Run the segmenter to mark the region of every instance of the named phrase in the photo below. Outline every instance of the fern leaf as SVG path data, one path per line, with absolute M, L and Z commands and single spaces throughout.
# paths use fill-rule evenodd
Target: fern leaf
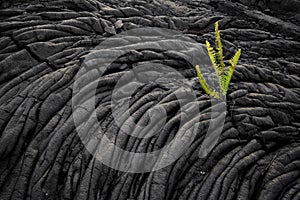
M 225 65 L 223 60 L 224 56 L 223 58 L 223 52 L 221 39 L 220 34 L 218 22 L 216 22 L 215 25 L 216 42 L 217 49 L 218 53 L 217 52 L 218 58 L 218 60 L 220 64 L 221 74 L 225 73 L 224 72 Z
M 202 87 L 207 94 L 215 98 L 219 98 L 219 94 L 214 90 L 212 90 L 203 77 L 200 69 L 199 65 L 196 65 L 196 70 L 198 78 L 199 81 Z
M 233 68 L 233 70 L 236 66 L 238 62 L 239 58 L 241 54 L 241 49 L 238 49 L 238 50 L 230 61 L 231 65 Z
M 220 73 L 220 68 L 217 62 L 216 58 L 216 54 L 214 50 L 211 46 L 209 42 L 206 39 L 206 46 L 208 53 L 208 54 L 210 58 L 216 73 L 218 76 Z
M 222 92 L 224 94 L 223 92 L 225 92 L 225 95 L 228 89 L 229 84 L 234 71 L 240 57 L 241 53 L 241 49 L 238 49 L 238 50 L 230 61 L 231 65 L 231 66 L 228 67 L 228 69 L 227 73 L 225 73 L 222 77 L 222 83 L 224 88 Z
M 222 82 L 221 80 L 222 84 L 221 89 L 221 93 L 224 95 L 226 95 L 230 81 L 231 77 L 229 74 L 228 70 L 227 72 L 224 73 L 222 77 Z
M 221 68 L 220 67 L 220 66 L 217 61 L 216 56 L 216 54 L 213 48 L 211 47 L 209 42 L 207 41 L 206 40 L 206 45 L 208 52 L 210 58 L 212 63 L 215 70 L 216 76 L 217 74 L 218 82 L 219 86 L 221 87 L 222 82 L 221 77 L 223 73 Z
M 199 65 L 196 65 L 196 70 L 199 81 L 202 87 L 207 94 L 210 94 L 212 92 L 210 88 L 203 77 L 200 69 Z

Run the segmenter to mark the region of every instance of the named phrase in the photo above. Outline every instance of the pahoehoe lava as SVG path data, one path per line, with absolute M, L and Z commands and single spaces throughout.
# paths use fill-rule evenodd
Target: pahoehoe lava
M 145 199 L 153 200 L 172 199 L 188 200 L 197 199 L 249 199 L 272 200 L 277 199 L 300 200 L 300 14 L 300 4 L 298 0 L 236 0 L 182 0 L 64 0 L 54 1 L 12 0 L 0 2 L 0 194 L 0 200 L 31 199 L 118 199 L 122 200 Z M 109 102 L 115 85 L 119 78 L 136 64 L 154 62 L 169 66 L 180 72 L 195 90 L 199 109 L 198 117 L 199 133 L 187 151 L 171 165 L 160 170 L 147 173 L 127 173 L 111 169 L 95 159 L 87 150 L 78 136 L 72 115 L 72 88 L 75 77 L 82 66 L 84 58 L 98 45 L 107 38 L 127 30 L 144 27 L 156 27 L 177 30 L 192 38 L 200 44 L 205 44 L 205 40 L 214 41 L 214 24 L 219 21 L 225 57 L 229 59 L 238 48 L 242 48 L 242 55 L 232 78 L 227 95 L 227 108 L 225 122 L 221 136 L 216 145 L 206 158 L 202 159 L 198 157 L 200 147 L 209 125 L 211 101 L 199 84 L 194 67 L 175 53 L 170 53 L 153 49 L 144 49 L 133 51 L 117 59 L 99 79 L 96 96 L 97 118 L 105 133 L 118 142 L 119 146 L 127 151 L 146 152 L 157 150 L 169 142 L 178 132 L 179 117 L 185 114 L 180 112 L 179 101 L 174 95 L 175 91 L 169 88 L 163 88 L 152 82 L 140 88 L 132 97 L 129 109 L 134 119 L 141 124 L 147 123 L 146 111 L 160 102 L 170 114 L 162 132 L 149 139 L 130 137 L 115 126 Z M 187 120 L 185 124 L 190 127 L 195 122 Z M 88 93 L 85 98 L 91 98 Z M 178 80 L 176 84 L 183 84 Z M 88 130 L 92 132 L 94 127 Z

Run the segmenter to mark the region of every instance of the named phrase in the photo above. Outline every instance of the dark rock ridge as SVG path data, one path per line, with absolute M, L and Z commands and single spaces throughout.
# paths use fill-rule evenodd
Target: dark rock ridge
M 300 40 L 300 25 L 299 0 L 274 1 L 238 1 L 216 0 L 211 1 L 119 0 L 75 0 L 45 1 L 14 0 L 1 2 L 0 19 L 0 200 L 17 199 L 147 199 L 223 199 L 300 200 Z M 161 148 L 178 133 L 176 124 L 179 116 L 184 115 L 178 107 L 179 100 L 172 96 L 176 91 L 169 88 L 161 88 L 154 84 L 148 84 L 140 89 L 133 97 L 130 109 L 136 121 L 146 124 L 145 111 L 159 103 L 171 112 L 163 131 L 150 139 L 141 139 L 130 137 L 115 127 L 111 113 L 110 100 L 114 86 L 118 79 L 136 64 L 144 62 L 154 62 L 173 67 L 184 75 L 186 79 L 195 89 L 200 113 L 196 116 L 199 127 L 199 133 L 187 151 L 171 165 L 155 172 L 135 174 L 122 172 L 111 169 L 95 159 L 86 149 L 78 136 L 72 116 L 72 88 L 76 74 L 83 66 L 83 58 L 108 37 L 138 27 L 159 27 L 181 31 L 203 45 L 206 39 L 214 41 L 214 21 L 219 21 L 225 54 L 228 59 L 238 48 L 242 48 L 242 56 L 233 77 L 227 96 L 227 110 L 224 128 L 216 146 L 205 159 L 200 159 L 197 155 L 207 129 L 211 105 L 210 99 L 201 88 L 196 77 L 194 67 L 174 53 L 169 54 L 153 49 L 134 51 L 116 60 L 109 70 L 99 79 L 96 97 L 97 115 L 99 122 L 106 134 L 115 138 L 123 149 L 130 151 L 148 152 Z M 85 102 L 90 98 L 90 94 L 85 94 Z M 187 126 L 193 125 L 191 121 L 185 121 Z

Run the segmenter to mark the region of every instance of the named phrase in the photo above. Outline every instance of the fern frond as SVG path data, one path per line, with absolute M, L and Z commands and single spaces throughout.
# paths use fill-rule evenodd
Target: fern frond
M 211 47 L 209 42 L 206 39 L 206 45 L 208 53 L 216 73 L 218 79 L 218 83 L 221 89 L 222 80 L 221 79 L 221 75 L 225 72 L 222 72 L 222 70 L 220 66 L 217 61 L 216 57 L 216 53 L 212 47 Z
M 211 46 L 209 42 L 206 39 L 206 46 L 208 53 L 209 56 L 214 68 L 217 75 L 221 74 L 220 73 L 220 67 L 217 62 L 216 58 L 216 54 L 214 50 Z
M 228 70 L 226 73 L 225 71 L 222 77 L 222 82 L 221 80 L 222 84 L 222 87 L 220 87 L 221 89 L 221 93 L 224 95 L 226 95 L 230 81 L 231 77 L 231 74 L 230 76 Z
M 224 89 L 224 91 L 222 91 L 222 93 L 225 92 L 225 95 L 228 89 L 229 84 L 234 71 L 240 57 L 241 53 L 241 49 L 238 49 L 238 50 L 230 61 L 231 65 L 231 66 L 228 67 L 228 69 L 227 73 L 225 73 L 222 77 L 222 81 Z
M 206 82 L 203 76 L 202 75 L 199 65 L 196 65 L 196 70 L 198 78 L 199 81 L 202 87 L 207 94 L 210 94 L 212 92 L 210 88 Z
M 215 98 L 219 98 L 219 96 L 218 92 L 215 92 L 217 91 L 211 89 L 209 85 L 207 83 L 202 75 L 199 65 L 196 65 L 196 70 L 198 78 L 199 81 L 202 87 L 207 94 Z
M 219 64 L 220 62 L 221 74 L 221 76 L 224 72 L 225 65 L 223 59 L 224 58 L 223 56 L 223 52 L 221 39 L 220 34 L 218 22 L 216 22 L 215 25 L 216 42 L 216 44 L 217 48 L 216 46 L 218 53 L 217 53 Z
M 230 61 L 231 65 L 233 68 L 233 70 L 236 66 L 238 62 L 239 58 L 241 54 L 241 49 L 238 49 L 238 50 Z

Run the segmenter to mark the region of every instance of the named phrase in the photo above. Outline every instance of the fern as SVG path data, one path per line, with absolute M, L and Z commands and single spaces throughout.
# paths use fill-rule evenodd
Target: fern
M 218 26 L 218 22 L 216 22 L 215 25 L 216 42 L 218 53 L 218 59 L 220 63 L 222 71 L 223 73 L 224 71 L 225 65 L 223 59 L 224 58 L 223 55 L 222 43 L 221 42 L 220 34 Z
M 218 82 L 219 86 L 221 84 L 221 80 L 220 78 L 222 73 L 222 69 L 218 63 L 216 58 L 216 54 L 214 50 L 211 46 L 209 42 L 206 39 L 206 45 L 208 52 L 209 57 L 210 57 L 212 63 L 215 70 L 215 72 L 218 78 Z
M 199 81 L 202 87 L 206 93 L 215 98 L 220 98 L 218 93 L 214 90 L 212 90 L 205 80 L 201 73 L 199 65 L 196 65 L 196 70 Z
M 216 48 L 217 52 L 213 49 L 208 41 L 206 41 L 206 47 L 213 66 L 218 79 L 218 83 L 220 87 L 220 90 L 223 95 L 226 95 L 229 85 L 232 76 L 241 54 L 241 49 L 238 49 L 238 50 L 235 54 L 230 60 L 230 64 L 231 64 L 225 72 L 225 68 L 223 52 L 220 34 L 218 24 L 218 22 L 215 23 L 216 44 Z M 221 95 L 217 91 L 212 89 L 207 83 L 203 77 L 201 72 L 200 69 L 199 65 L 196 65 L 196 70 L 199 81 L 202 87 L 207 94 L 215 98 L 219 99 Z
M 206 47 L 208 51 L 208 54 L 211 60 L 216 73 L 217 74 L 219 74 L 220 68 L 220 67 L 217 62 L 216 58 L 216 54 L 214 50 L 211 46 L 210 44 L 206 39 Z
M 223 92 L 224 96 L 227 92 L 230 81 L 236 66 L 238 62 L 239 58 L 241 54 L 241 49 L 238 49 L 238 50 L 231 60 L 230 61 L 231 66 L 228 67 L 228 70 L 226 74 L 223 75 L 227 78 L 224 80 L 226 80 L 223 84 L 224 90 L 224 94 Z

